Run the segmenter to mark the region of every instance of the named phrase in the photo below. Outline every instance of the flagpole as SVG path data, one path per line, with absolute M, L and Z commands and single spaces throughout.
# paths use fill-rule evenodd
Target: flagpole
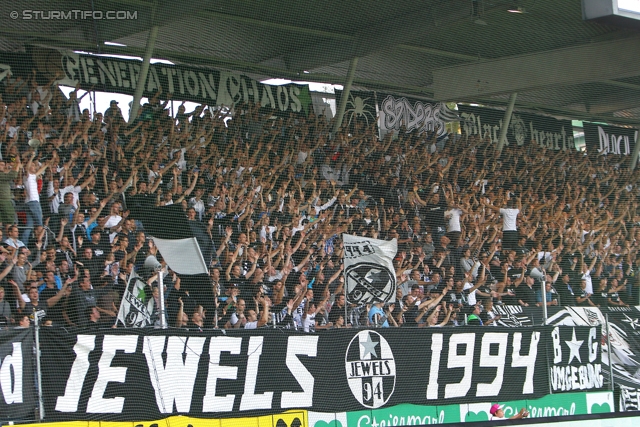
M 214 285 L 214 297 L 215 311 L 214 328 L 218 330 L 218 318 L 219 294 L 219 284 L 217 283 L 215 284 Z
M 162 267 L 158 270 L 159 290 L 159 305 L 160 327 L 162 329 L 167 329 L 167 324 L 165 316 L 165 309 L 164 286 L 164 276 L 163 272 L 166 267 Z

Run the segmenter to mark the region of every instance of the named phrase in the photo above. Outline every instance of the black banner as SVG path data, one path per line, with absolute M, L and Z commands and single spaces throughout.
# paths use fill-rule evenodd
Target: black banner
M 338 412 L 377 408 L 405 403 L 435 405 L 535 398 L 548 393 L 547 357 L 551 328 L 502 328 L 469 327 L 452 329 L 417 329 L 335 330 L 313 335 L 269 329 L 258 331 L 210 331 L 199 333 L 177 330 L 116 330 L 87 335 L 68 335 L 61 330 L 42 328 L 43 360 L 56 362 L 42 364 L 46 421 L 79 419 L 122 420 L 158 419 L 173 414 L 187 414 L 198 417 L 241 416 L 277 413 L 294 408 L 326 412 Z
M 548 352 L 554 357 L 550 365 L 550 376 L 552 393 L 585 390 L 599 389 L 603 387 L 605 373 L 602 368 L 601 359 L 601 347 L 600 343 L 602 338 L 600 327 L 556 327 L 552 329 L 551 338 L 552 351 Z
M 638 129 L 632 128 L 625 128 L 584 122 L 583 125 L 586 148 L 588 156 L 594 156 L 612 154 L 627 156 L 631 156 L 633 152 L 635 144 L 638 139 Z
M 0 421 L 8 420 L 12 421 L 27 420 L 34 420 L 35 398 L 36 394 L 35 387 L 33 358 L 33 351 L 34 341 L 32 329 L 23 329 L 13 328 L 0 330 Z
M 551 117 L 519 112 L 514 111 L 510 121 L 506 139 L 507 144 L 512 144 L 520 146 L 534 142 L 538 147 L 553 150 L 575 150 L 572 125 L 570 120 L 561 120 Z M 462 105 L 458 104 L 458 108 L 460 115 L 462 132 L 468 136 L 477 135 L 483 137 L 488 136 L 492 144 L 497 144 L 499 139 L 505 111 L 495 109 Z
M 171 93 L 175 100 L 186 100 L 208 105 L 231 107 L 241 102 L 259 103 L 264 108 L 271 108 L 278 112 L 308 114 L 312 103 L 308 85 L 291 84 L 279 86 L 267 85 L 235 72 L 229 71 L 220 71 L 203 68 L 156 63 L 150 65 L 146 83 L 144 87 L 143 97 L 153 97 L 161 88 L 164 95 Z M 55 71 L 63 71 L 64 77 L 57 83 L 71 86 L 75 86 L 78 81 L 82 90 L 92 90 L 133 95 L 139 82 L 139 75 L 142 62 L 134 59 L 125 59 L 51 50 L 44 52 L 40 50 L 36 53 L 41 57 L 45 56 L 50 63 L 46 65 L 35 64 L 42 74 L 52 76 Z M 33 63 L 29 54 L 15 55 L 1 54 L 0 59 L 0 80 L 4 77 L 1 72 L 8 70 L 22 70 L 20 63 L 26 61 Z

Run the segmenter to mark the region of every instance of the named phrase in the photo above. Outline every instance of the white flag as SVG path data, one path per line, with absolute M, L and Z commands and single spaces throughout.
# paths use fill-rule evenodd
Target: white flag
M 153 323 L 152 318 L 154 307 L 154 298 L 150 295 L 146 295 L 145 290 L 146 284 L 138 277 L 133 273 L 129 280 L 123 296 L 118 314 L 118 320 L 126 327 L 144 327 L 149 326 Z
M 396 294 L 396 278 L 393 260 L 397 253 L 397 239 L 388 241 L 343 234 L 344 257 L 345 293 L 347 302 L 357 304 L 366 304 L 380 301 L 387 302 L 395 302 Z

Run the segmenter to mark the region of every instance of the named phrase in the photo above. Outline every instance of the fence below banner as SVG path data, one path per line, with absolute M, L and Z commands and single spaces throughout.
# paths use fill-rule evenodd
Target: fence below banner
M 101 421 L 99 427 L 242 427 L 366 427 L 409 426 L 454 423 L 475 423 L 490 420 L 489 409 L 492 403 L 472 404 L 463 404 L 440 406 L 426 406 L 407 404 L 402 404 L 379 409 L 341 413 L 323 413 L 308 411 L 289 411 L 277 414 L 251 417 L 207 419 L 184 416 L 173 416 L 154 421 L 133 421 L 128 423 Z M 551 418 L 613 413 L 613 393 L 606 392 L 568 393 L 561 396 L 548 396 L 538 399 L 502 402 L 505 417 L 509 417 L 525 406 L 530 413 L 530 418 Z M 95 427 L 96 421 L 71 421 L 63 422 L 44 423 L 48 427 Z M 23 427 L 36 427 L 44 424 L 34 424 Z

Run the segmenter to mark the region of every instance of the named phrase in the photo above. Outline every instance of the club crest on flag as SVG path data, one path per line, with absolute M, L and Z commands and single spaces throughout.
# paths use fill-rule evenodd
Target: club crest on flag
M 388 301 L 395 288 L 395 280 L 388 268 L 374 263 L 358 263 L 349 267 L 345 273 L 346 277 L 346 287 L 349 301 L 358 304 L 363 304 L 381 301 Z
M 150 295 L 146 295 L 145 290 L 145 283 L 138 277 L 133 274 L 128 283 L 122 299 L 117 319 L 126 327 L 146 327 L 153 323 L 152 315 L 154 310 L 154 300 Z
M 392 261 L 397 252 L 397 240 L 387 241 L 349 235 L 344 234 L 343 239 L 344 244 L 345 292 L 346 298 L 349 303 L 361 305 L 378 302 L 395 302 L 396 282 L 395 272 Z

